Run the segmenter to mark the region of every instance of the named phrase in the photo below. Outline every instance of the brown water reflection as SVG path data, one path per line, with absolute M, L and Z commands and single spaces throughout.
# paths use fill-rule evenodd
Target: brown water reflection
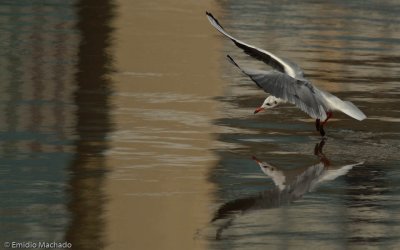
M 116 128 L 109 138 L 111 147 L 107 154 L 107 163 L 112 170 L 105 186 L 110 200 L 107 204 L 106 223 L 107 239 L 110 249 L 204 249 L 207 245 L 203 238 L 195 239 L 196 231 L 206 226 L 211 218 L 211 192 L 213 188 L 206 178 L 209 169 L 215 164 L 216 158 L 211 151 L 215 143 L 213 133 L 217 133 L 217 127 L 211 123 L 218 115 L 216 108 L 217 101 L 212 98 L 221 94 L 223 85 L 219 78 L 218 44 L 208 30 L 203 13 L 212 3 L 170 0 L 165 1 L 117 1 L 118 13 L 114 23 L 116 40 L 114 50 L 116 71 L 112 79 L 115 84 L 115 93 L 112 99 L 113 105 L 112 118 Z
M 218 44 L 207 31 L 208 26 L 202 14 L 212 4 L 177 1 L 99 1 L 82 0 L 65 2 L 37 1 L 1 2 L 0 29 L 4 35 L 0 39 L 0 45 L 4 55 L 0 58 L 3 84 L 1 139 L 1 177 L 0 241 L 70 241 L 75 249 L 199 249 L 207 247 L 203 239 L 194 240 L 195 232 L 209 222 L 212 185 L 206 179 L 207 173 L 216 160 L 210 149 L 214 147 L 213 133 L 217 130 L 212 121 L 217 115 L 215 95 L 220 95 L 223 85 L 219 79 Z
M 107 173 L 110 169 L 106 166 L 105 151 L 109 148 L 107 137 L 112 130 L 110 114 L 110 96 L 112 92 L 112 83 L 108 76 L 112 69 L 112 57 L 108 51 L 111 47 L 112 31 L 111 23 L 113 19 L 115 8 L 113 1 L 107 0 L 98 1 L 82 0 L 76 3 L 78 23 L 76 24 L 81 36 L 78 48 L 77 72 L 75 81 L 77 87 L 75 91 L 74 100 L 77 108 L 75 112 L 76 118 L 76 125 L 75 130 L 78 137 L 74 144 L 76 152 L 69 168 L 70 178 L 68 191 L 70 195 L 68 206 L 71 216 L 65 239 L 73 245 L 74 249 L 103 249 L 106 245 L 104 215 L 106 196 L 104 190 L 104 183 Z

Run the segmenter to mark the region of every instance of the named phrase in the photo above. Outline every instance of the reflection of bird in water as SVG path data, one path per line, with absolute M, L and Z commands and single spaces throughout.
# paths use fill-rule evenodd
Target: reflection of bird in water
M 217 228 L 216 238 L 220 239 L 223 230 L 230 226 L 237 215 L 253 210 L 267 209 L 289 204 L 301 198 L 305 194 L 315 189 L 320 184 L 324 182 L 333 180 L 340 176 L 344 175 L 355 166 L 362 164 L 362 162 L 338 167 L 332 167 L 329 161 L 323 153 L 322 149 L 325 143 L 325 139 L 316 145 L 314 153 L 319 157 L 319 163 L 303 168 L 292 170 L 285 170 L 265 162 L 263 162 L 254 157 L 253 158 L 259 165 L 262 171 L 269 177 L 271 177 L 276 187 L 273 189 L 262 191 L 255 195 L 230 201 L 224 204 L 220 207 L 211 222 L 223 219 L 229 219 Z
M 264 62 L 275 70 L 270 71 L 266 71 L 242 68 L 228 55 L 229 60 L 245 74 L 251 78 L 256 84 L 266 92 L 270 94 L 259 108 L 256 109 L 254 113 L 257 113 L 262 110 L 274 108 L 280 104 L 288 102 L 295 105 L 316 120 L 316 128 L 323 137 L 325 133 L 323 126 L 332 116 L 332 111 L 340 111 L 351 117 L 361 121 L 366 118 L 365 114 L 352 103 L 348 101 L 343 101 L 337 97 L 327 92 L 320 90 L 314 86 L 304 77 L 302 69 L 294 63 L 282 59 L 267 51 L 260 49 L 236 39 L 226 32 L 212 14 L 207 12 L 207 16 L 209 21 L 216 29 L 235 43 L 235 45 L 244 50 L 244 52 L 253 57 Z

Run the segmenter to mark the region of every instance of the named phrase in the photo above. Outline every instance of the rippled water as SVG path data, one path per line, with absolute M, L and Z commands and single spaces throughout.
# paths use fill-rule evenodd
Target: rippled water
M 398 104 L 400 72 L 398 68 L 400 63 L 398 54 L 400 37 L 397 24 L 400 5 L 394 2 L 358 2 L 336 1 L 327 3 L 312 1 L 300 3 L 286 2 L 282 4 L 254 1 L 238 2 L 221 2 L 223 11 L 220 15 L 222 26 L 242 40 L 294 61 L 301 65 L 307 77 L 316 85 L 333 93 L 343 99 L 352 101 L 367 114 L 368 120 L 360 122 L 337 113 L 327 127 L 327 139 L 321 153 L 315 154 L 315 147 L 320 140 L 311 120 L 302 112 L 291 106 L 287 106 L 259 115 L 252 115 L 251 111 L 261 104 L 265 95 L 253 86 L 252 82 L 223 61 L 226 81 L 232 82 L 225 95 L 220 97 L 226 117 L 215 120 L 216 124 L 229 129 L 219 135 L 219 140 L 230 145 L 228 149 L 221 148 L 215 149 L 221 159 L 210 175 L 210 179 L 218 185 L 217 201 L 222 203 L 215 215 L 214 224 L 216 241 L 211 245 L 215 248 L 238 249 L 256 249 L 264 247 L 283 249 L 321 248 L 326 249 L 386 247 L 392 249 L 399 247 L 399 163 L 399 133 Z M 229 53 L 238 59 L 239 63 L 257 67 L 264 66 L 244 54 L 227 40 L 221 54 Z M 252 155 L 274 166 L 274 172 L 268 174 L 274 178 L 266 178 L 255 162 L 250 159 Z M 331 178 L 324 177 L 331 170 Z M 287 186 L 281 186 L 283 177 Z M 348 169 L 350 164 L 361 163 Z
M 144 1 L 110 0 L 32 1 L 1 1 L 0 7 L 0 117 L 0 242 L 46 241 L 71 242 L 74 249 L 330 249 L 400 248 L 399 187 L 399 97 L 400 63 L 399 4 L 395 1 L 295 1 L 189 1 L 167 0 Z M 290 105 L 253 116 L 254 108 L 260 105 L 266 95 L 226 61 L 225 54 L 230 53 L 239 63 L 262 69 L 266 66 L 243 53 L 208 24 L 204 10 L 212 11 L 227 30 L 240 39 L 298 63 L 315 85 L 355 104 L 366 113 L 369 119 L 359 122 L 337 112 L 326 127 L 327 139 L 323 142 L 315 130 L 313 121 L 302 112 Z M 267 177 L 261 170 L 253 156 L 265 163 Z

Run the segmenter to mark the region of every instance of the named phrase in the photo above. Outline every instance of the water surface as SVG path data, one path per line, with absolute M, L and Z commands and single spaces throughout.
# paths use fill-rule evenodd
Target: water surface
M 224 79 L 231 82 L 225 95 L 218 98 L 226 115 L 214 122 L 227 130 L 219 135 L 219 140 L 230 147 L 215 149 L 221 160 L 210 174 L 210 180 L 217 184 L 216 200 L 222 204 L 215 216 L 215 232 L 208 237 L 216 237 L 212 247 L 219 249 L 257 249 L 263 247 L 282 249 L 320 248 L 327 249 L 356 248 L 395 248 L 399 246 L 399 169 L 399 121 L 397 112 L 399 88 L 398 53 L 400 36 L 396 25 L 398 4 L 388 1 L 377 4 L 371 1 L 349 3 L 345 1 L 324 2 L 308 1 L 301 3 L 286 2 L 282 4 L 253 1 L 239 2 L 229 1 L 220 3 L 224 11 L 218 14 L 225 28 L 242 40 L 300 64 L 305 71 L 306 76 L 316 85 L 346 100 L 353 101 L 369 118 L 361 123 L 342 114 L 335 114 L 326 129 L 328 135 L 323 148 L 324 158 L 329 162 L 324 164 L 325 169 L 332 170 L 354 163 L 362 163 L 339 175 L 333 180 L 321 182 L 309 189 L 312 179 L 317 180 L 319 175 L 310 173 L 313 167 L 321 162 L 321 155 L 315 155 L 314 147 L 321 140 L 314 127 L 313 121 L 295 107 L 287 106 L 258 115 L 251 114 L 255 107 L 259 106 L 265 97 L 249 80 L 229 64 L 224 62 Z M 275 166 L 290 184 L 290 177 L 294 183 L 283 191 L 289 192 L 289 197 L 279 190 L 276 180 L 265 177 L 255 162 L 250 159 L 252 155 Z M 244 54 L 227 40 L 221 54 L 230 53 L 239 63 L 261 68 L 265 66 Z
M 399 79 L 399 4 L 395 1 L 302 1 L 201 1 L 133 1 L 119 0 L 25 1 L 3 1 L 0 5 L 0 86 L 1 90 L 0 107 L 0 241 L 68 241 L 77 249 L 345 249 L 385 248 L 400 248 L 399 183 Z M 205 16 L 205 9 L 214 13 L 227 30 L 242 40 L 296 62 L 304 68 L 306 75 L 315 85 L 355 104 L 366 113 L 369 119 L 359 122 L 336 112 L 326 128 L 327 138 L 324 142 L 315 130 L 313 120 L 290 105 L 253 116 L 254 110 L 267 96 L 225 59 L 227 52 L 240 63 L 258 68 L 267 66 L 247 56 L 210 26 Z M 251 156 L 255 156 L 274 170 L 265 175 Z

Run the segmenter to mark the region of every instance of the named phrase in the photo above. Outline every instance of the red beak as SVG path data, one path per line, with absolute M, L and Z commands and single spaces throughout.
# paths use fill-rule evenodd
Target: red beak
M 260 164 L 262 162 L 255 157 L 256 156 L 252 156 L 252 159 L 258 163 Z
M 266 108 L 260 107 L 258 107 L 254 112 L 254 114 L 256 114 L 261 111 L 265 109 Z

